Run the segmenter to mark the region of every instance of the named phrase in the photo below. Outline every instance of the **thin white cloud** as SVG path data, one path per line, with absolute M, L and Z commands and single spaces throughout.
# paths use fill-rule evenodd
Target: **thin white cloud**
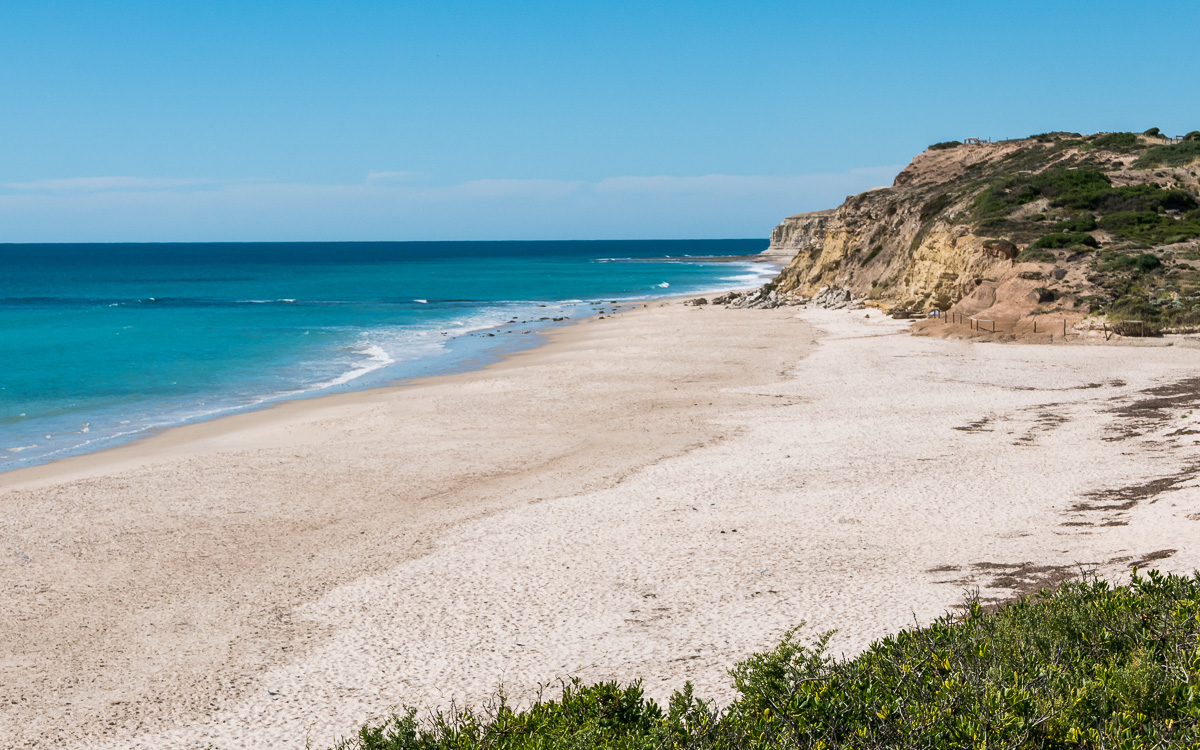
M 405 182 L 423 179 L 426 176 L 421 173 L 410 171 L 380 171 L 372 170 L 367 173 L 366 182 L 371 183 Z
M 890 182 L 900 166 L 855 169 L 843 173 L 784 176 L 731 175 L 616 177 L 599 180 L 484 179 L 441 185 L 400 176 L 379 177 L 356 184 L 313 184 L 261 181 L 140 178 L 85 178 L 9 183 L 0 192 L 0 242 L 107 241 L 175 241 L 527 239 L 766 237 L 777 222 L 789 214 L 838 206 L 846 196 Z
M 860 185 L 864 179 L 889 184 L 901 167 L 887 166 L 858 169 L 836 174 L 816 174 L 793 176 L 752 176 L 716 174 L 682 177 L 670 176 L 606 178 L 595 185 L 597 192 L 631 193 L 748 193 L 768 191 L 779 191 L 784 192 L 798 188 L 825 185 L 847 184 Z
M 590 183 L 579 181 L 545 180 L 540 179 L 480 179 L 453 185 L 446 190 L 448 194 L 466 197 L 485 199 L 506 199 L 520 197 L 550 200 L 560 199 L 587 189 Z
M 135 191 L 158 190 L 226 184 L 231 181 L 193 178 L 153 178 L 122 176 L 110 176 L 106 177 L 84 177 L 57 179 L 47 179 L 28 182 L 13 182 L 3 184 L 6 189 L 22 191 L 81 191 L 130 190 Z

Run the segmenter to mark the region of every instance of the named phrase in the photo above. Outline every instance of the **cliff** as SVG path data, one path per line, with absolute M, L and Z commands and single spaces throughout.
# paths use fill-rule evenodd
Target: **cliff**
M 1189 134 L 1190 141 L 1169 142 L 1156 135 L 1054 133 L 999 143 L 939 144 L 918 155 L 888 186 L 849 197 L 838 209 L 789 216 L 773 230 L 769 252 L 795 256 L 773 282 L 778 293 L 811 294 L 823 287 L 839 287 L 880 306 L 924 312 L 935 309 L 1020 318 L 1043 313 L 1119 313 L 1171 323 L 1200 320 L 1200 217 L 1196 199 L 1200 192 L 1200 134 Z

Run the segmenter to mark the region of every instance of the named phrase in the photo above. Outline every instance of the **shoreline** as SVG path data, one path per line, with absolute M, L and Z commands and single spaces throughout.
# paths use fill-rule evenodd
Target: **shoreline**
M 500 362 L 513 354 L 543 346 L 546 333 L 593 317 L 609 308 L 614 312 L 660 301 L 683 298 L 741 287 L 722 286 L 693 292 L 611 299 L 607 297 L 596 300 L 563 300 L 527 303 L 540 306 L 574 306 L 572 316 L 579 312 L 583 317 L 546 322 L 530 319 L 519 324 L 526 329 L 511 337 L 514 332 L 502 330 L 514 324 L 509 322 L 467 331 L 446 339 L 447 349 L 441 354 L 369 369 L 343 381 L 344 373 L 327 382 L 302 385 L 292 390 L 263 394 L 245 403 L 232 403 L 218 407 L 205 414 L 189 416 L 179 414 L 170 423 L 153 426 L 140 426 L 128 432 L 99 436 L 37 456 L 32 463 L 23 463 L 19 452 L 38 445 L 23 446 L 3 456 L 14 463 L 0 462 L 0 487 L 6 475 L 139 442 L 171 430 L 274 408 L 281 404 L 377 389 L 400 387 L 426 378 L 467 373 Z M 722 263 L 745 265 L 748 273 L 763 276 L 763 269 L 751 267 L 757 265 L 776 273 L 783 266 L 775 256 L 757 255 L 645 258 L 647 262 Z M 496 342 L 490 345 L 471 343 L 472 338 L 496 336 Z M 89 414 L 80 414 L 85 433 L 95 418 Z M 381 377 L 376 370 L 394 370 L 390 375 Z M 57 437 L 75 433 L 53 433 Z
M 853 653 L 880 636 L 941 614 L 974 585 L 996 601 L 1085 564 L 1114 577 L 1134 563 L 1184 572 L 1200 566 L 1200 553 L 1188 545 L 1200 495 L 1180 467 L 1200 458 L 1200 445 L 1178 432 L 1192 400 L 1147 415 L 1151 389 L 1191 378 L 1194 356 L 1184 350 L 977 344 L 909 336 L 904 323 L 856 312 L 693 308 L 672 301 L 561 328 L 547 344 L 471 373 L 425 379 L 419 385 L 340 394 L 189 426 L 185 437 L 154 439 L 80 458 L 72 470 L 1 487 L 0 545 L 22 552 L 0 559 L 0 581 L 14 604 L 0 616 L 0 698 L 0 748 L 216 748 L 325 746 L 402 703 L 422 707 L 484 701 L 500 683 L 519 701 L 535 686 L 568 674 L 595 681 L 645 679 L 646 694 L 660 701 L 689 679 L 706 698 L 729 699 L 728 668 L 804 620 L 811 634 L 835 628 L 834 652 Z M 1122 509 L 1106 501 L 1151 486 Z
M 192 421 L 150 429 L 109 446 L 52 459 L 43 463 L 0 470 L 0 491 L 34 487 L 45 481 L 68 481 L 89 476 L 97 467 L 92 464 L 117 466 L 125 468 L 140 464 L 152 456 L 164 457 L 195 443 L 207 441 L 242 429 L 269 425 L 295 418 L 306 419 L 305 412 L 318 412 L 325 408 L 334 409 L 372 400 L 402 389 L 439 384 L 494 369 L 501 369 L 512 359 L 552 344 L 561 333 L 602 317 L 590 310 L 587 316 L 562 323 L 542 326 L 528 342 L 499 343 L 481 352 L 482 364 L 470 366 L 474 358 L 464 360 L 448 371 L 399 378 L 385 383 L 330 393 L 313 392 L 307 395 L 303 392 L 241 407 L 231 407 L 231 413 L 219 413 Z M 610 315 L 625 314 L 652 305 L 675 304 L 697 295 L 660 297 L 618 303 Z M 281 411 L 274 419 L 255 417 Z
M 232 685 L 278 662 L 280 641 L 291 655 L 309 652 L 328 632 L 296 615 L 296 607 L 345 584 L 425 554 L 447 528 L 582 487 L 609 487 L 639 468 L 714 438 L 710 419 L 741 398 L 732 394 L 698 409 L 680 400 L 720 376 L 724 383 L 761 379 L 737 360 L 706 366 L 700 332 L 674 322 L 663 331 L 655 314 L 690 311 L 679 304 L 659 302 L 613 317 L 593 318 L 558 329 L 540 346 L 471 373 L 424 378 L 417 384 L 284 402 L 271 408 L 168 430 L 145 440 L 0 476 L 0 544 L 15 552 L 0 564 L 0 585 L 19 594 L 0 620 L 0 642 L 9 644 L 0 692 L 18 703 L 0 705 L 0 738 L 20 737 L 13 747 L 57 746 L 93 732 L 129 732 L 147 723 L 161 728 L 181 707 L 162 715 L 155 694 L 185 695 L 186 714 L 199 718 L 211 700 L 234 701 L 245 691 Z M 746 320 L 728 343 L 733 349 L 767 341 L 760 321 Z M 123 695 L 114 709 L 76 694 L 79 674 L 89 674 L 87 696 Z M 638 338 L 679 335 L 632 359 L 618 348 L 639 347 Z M 286 570 L 289 586 L 281 590 L 267 571 Z M 598 370 L 595 356 L 606 354 L 613 368 Z M 713 370 L 705 384 L 694 381 L 696 371 Z M 508 392 L 540 393 L 533 401 Z

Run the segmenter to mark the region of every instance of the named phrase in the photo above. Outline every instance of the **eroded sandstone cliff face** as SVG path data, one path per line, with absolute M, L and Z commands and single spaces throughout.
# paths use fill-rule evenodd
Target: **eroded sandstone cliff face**
M 999 143 L 939 144 L 918 155 L 888 186 L 850 197 L 838 209 L 789 216 L 772 231 L 770 253 L 793 256 L 770 288 L 792 298 L 832 286 L 884 307 L 919 312 L 941 309 L 1014 321 L 1051 313 L 1063 316 L 1101 315 L 1169 327 L 1200 327 L 1200 133 L 1170 141 L 1152 133 L 1101 133 L 1088 136 L 1059 132 Z
M 898 175 L 892 187 L 875 189 L 849 198 L 838 209 L 790 216 L 773 229 L 770 251 L 794 253 L 794 258 L 775 280 L 780 291 L 810 293 L 822 287 L 837 286 L 851 291 L 858 296 L 918 309 L 945 308 L 970 293 L 981 279 L 1011 270 L 1011 259 L 984 252 L 985 237 L 975 236 L 968 227 L 950 219 L 964 200 L 936 199 L 937 190 L 964 173 L 970 165 L 1012 150 L 988 144 L 980 147 L 924 152 Z

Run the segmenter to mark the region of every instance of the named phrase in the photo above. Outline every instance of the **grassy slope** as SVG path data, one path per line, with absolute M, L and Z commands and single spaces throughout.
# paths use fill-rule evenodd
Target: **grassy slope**
M 823 639 L 805 647 L 792 634 L 772 652 L 754 656 L 730 670 L 740 697 L 725 710 L 716 710 L 692 694 L 690 685 L 675 694 L 665 709 L 644 698 L 638 686 L 567 684 L 560 697 L 514 712 L 500 699 L 489 712 L 455 711 L 419 724 L 413 711 L 363 730 L 337 750 L 600 748 L 962 748 L 974 747 L 1113 748 L 1199 746 L 1200 712 L 1200 577 L 1165 577 L 1153 572 L 1122 588 L 1099 582 L 1072 582 L 1058 590 L 988 612 L 972 601 L 960 613 L 880 641 L 852 660 L 832 659 L 823 652 Z

